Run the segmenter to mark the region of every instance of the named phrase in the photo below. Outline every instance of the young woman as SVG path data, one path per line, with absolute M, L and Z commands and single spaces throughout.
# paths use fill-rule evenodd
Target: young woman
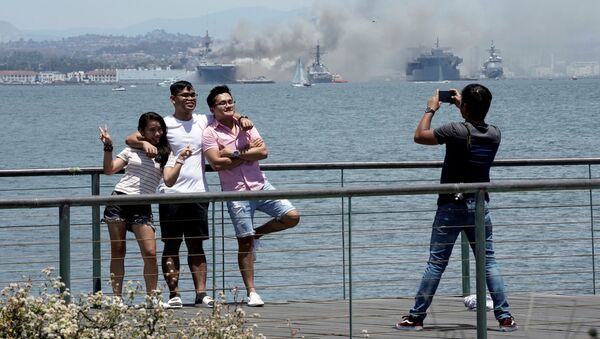
M 111 138 L 106 127 L 100 127 L 100 139 L 104 145 L 104 159 L 103 164 L 104 174 L 111 175 L 125 169 L 125 173 L 114 189 L 112 195 L 137 194 L 151 194 L 155 192 L 162 176 L 167 184 L 176 180 L 184 160 L 191 154 L 191 150 L 187 147 L 176 157 L 169 158 L 171 152 L 167 139 L 167 128 L 163 119 L 159 114 L 152 112 L 146 112 L 139 117 L 138 130 L 145 139 L 158 149 L 158 154 L 152 159 L 147 157 L 144 151 L 127 147 L 113 159 L 112 154 L 113 147 Z M 109 234 L 111 242 L 111 260 L 110 267 L 112 288 L 115 296 L 121 296 L 124 273 L 124 261 L 126 250 L 126 230 L 134 233 L 139 245 L 144 263 L 144 278 L 148 295 L 157 288 L 157 281 L 158 271 L 156 257 L 156 251 L 155 230 L 153 224 L 153 218 L 150 204 L 143 205 L 107 205 L 104 212 L 104 221 L 108 224 Z

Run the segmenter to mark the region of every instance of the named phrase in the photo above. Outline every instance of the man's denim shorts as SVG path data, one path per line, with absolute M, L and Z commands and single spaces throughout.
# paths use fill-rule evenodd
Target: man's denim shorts
M 228 210 L 236 233 L 236 237 L 241 238 L 255 235 L 255 231 L 253 225 L 253 219 L 255 210 L 261 211 L 277 219 L 280 218 L 295 208 L 288 199 L 281 199 L 279 200 L 263 200 L 241 201 L 231 201 L 227 202 Z M 273 190 L 275 189 L 269 182 L 265 180 L 265 184 L 262 190 Z

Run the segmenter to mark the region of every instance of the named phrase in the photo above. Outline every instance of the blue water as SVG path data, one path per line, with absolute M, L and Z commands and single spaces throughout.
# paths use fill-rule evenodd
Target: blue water
M 252 118 L 270 149 L 266 163 L 442 160 L 444 148 L 416 145 L 411 138 L 428 100 L 436 89 L 462 88 L 467 82 L 446 83 L 383 82 L 318 85 L 308 88 L 293 88 L 288 84 L 231 86 L 239 111 Z M 123 92 L 112 92 L 110 86 L 0 86 L 0 117 L 4 123 L 0 169 L 84 167 L 101 165 L 102 149 L 98 137 L 98 126 L 107 123 L 116 145 L 135 129 L 139 115 L 146 111 L 155 111 L 163 115 L 172 113 L 168 90 L 161 86 L 138 86 Z M 508 266 L 507 284 L 511 291 L 526 292 L 549 288 L 532 285 L 530 272 L 573 270 L 574 274 L 559 273 L 552 291 L 566 294 L 565 285 L 575 289 L 574 293 L 590 293 L 590 208 L 585 206 L 590 192 L 495 194 L 493 200 L 497 209 L 494 213 L 500 261 Z M 492 90 L 494 98 L 487 121 L 501 127 L 503 140 L 496 159 L 575 157 L 597 157 L 600 144 L 596 135 L 600 110 L 600 79 L 576 80 L 530 80 L 480 81 Z M 435 206 L 435 197 L 362 198 L 353 200 L 353 278 L 358 280 L 354 292 L 358 297 L 413 295 L 427 255 L 428 231 Z M 323 199 L 294 202 L 302 210 L 303 220 L 298 228 L 267 239 L 257 266 L 257 282 L 269 299 L 299 299 L 304 292 L 293 285 L 306 284 L 313 298 L 339 298 L 342 278 L 341 259 L 340 200 Z M 56 209 L 0 211 L 0 255 L 3 259 L 1 285 L 24 275 L 33 275 L 58 257 Z M 89 177 L 27 178 L 0 178 L 0 197 L 90 195 Z M 90 287 L 89 208 L 72 208 L 73 286 L 76 291 L 88 291 Z M 360 171 L 346 174 L 352 185 L 435 182 L 439 179 L 439 169 L 426 170 Z M 339 186 L 339 172 L 298 173 L 274 172 L 267 175 L 278 188 L 317 188 Z M 587 178 L 587 167 L 558 168 L 494 168 L 492 175 L 497 180 L 520 178 Z M 225 247 L 226 287 L 240 284 L 235 261 L 233 233 L 225 224 Z M 455 107 L 443 107 L 434 117 L 434 126 L 460 118 Z M 129 246 L 128 275 L 141 272 L 139 259 L 135 258 L 137 246 L 133 241 Z M 448 293 L 456 292 L 460 269 L 448 270 L 449 281 L 440 287 Z M 211 87 L 203 85 L 195 88 L 200 95 L 197 112 L 208 112 L 203 98 Z M 103 177 L 101 194 L 108 195 L 118 177 Z M 184 287 L 190 288 L 188 271 L 182 275 Z M 215 175 L 209 174 L 212 189 L 217 190 Z M 103 260 L 109 251 L 103 242 Z M 103 241 L 108 236 L 103 226 Z

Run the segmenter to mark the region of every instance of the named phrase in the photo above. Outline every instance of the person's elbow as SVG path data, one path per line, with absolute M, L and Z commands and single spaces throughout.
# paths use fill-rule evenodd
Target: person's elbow
M 175 178 L 164 178 L 164 182 L 165 186 L 170 187 L 171 187 L 175 184 L 176 180 Z
M 425 145 L 436 145 L 438 144 L 437 139 L 432 131 L 428 130 L 417 130 L 414 135 L 413 139 L 415 143 Z

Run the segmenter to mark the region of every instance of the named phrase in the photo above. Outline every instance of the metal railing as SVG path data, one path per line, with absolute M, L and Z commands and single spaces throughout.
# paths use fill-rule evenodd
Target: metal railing
M 345 177 L 345 171 L 361 169 L 426 168 L 436 168 L 441 166 L 441 162 L 358 163 L 308 164 L 280 164 L 262 165 L 264 171 L 340 170 L 339 187 L 319 189 L 287 189 L 265 192 L 230 192 L 182 194 L 158 194 L 139 196 L 94 196 L 100 193 L 100 168 L 27 170 L 0 170 L 0 177 L 63 175 L 90 175 L 92 179 L 92 197 L 63 197 L 0 199 L 0 209 L 47 208 L 58 208 L 59 222 L 59 239 L 60 275 L 65 283 L 70 286 L 71 272 L 70 231 L 71 207 L 80 206 L 91 206 L 93 235 L 92 244 L 94 291 L 100 290 L 101 286 L 99 209 L 101 205 L 112 204 L 210 202 L 214 207 L 216 202 L 264 198 L 309 199 L 341 199 L 341 214 L 344 290 L 344 298 L 348 297 L 350 314 L 352 314 L 353 286 L 353 222 L 355 215 L 353 209 L 353 200 L 365 197 L 411 196 L 444 193 L 474 193 L 478 196 L 476 226 L 478 232 L 477 244 L 481 243 L 483 231 L 482 196 L 484 192 L 529 192 L 585 190 L 589 191 L 589 206 L 591 233 L 591 249 L 593 294 L 596 294 L 596 288 L 593 201 L 592 191 L 600 186 L 600 180 L 592 178 L 592 165 L 600 164 L 600 158 L 578 159 L 500 160 L 494 166 L 551 166 L 584 165 L 588 167 L 587 179 L 515 180 L 506 180 L 501 182 L 468 184 L 445 184 L 387 185 L 383 187 L 345 186 L 350 183 Z M 485 285 L 484 254 L 478 251 L 475 258 L 476 268 L 476 290 L 478 299 L 478 338 L 486 338 L 484 333 L 479 333 L 480 328 L 485 332 Z M 470 293 L 468 259 L 469 244 L 465 241 L 463 245 L 463 272 L 462 276 L 463 288 L 463 296 Z M 216 264 L 214 249 L 213 245 L 213 264 Z M 352 334 L 352 320 L 349 325 Z M 217 281 L 213 275 L 213 284 Z M 477 246 L 479 250 L 485 246 Z

